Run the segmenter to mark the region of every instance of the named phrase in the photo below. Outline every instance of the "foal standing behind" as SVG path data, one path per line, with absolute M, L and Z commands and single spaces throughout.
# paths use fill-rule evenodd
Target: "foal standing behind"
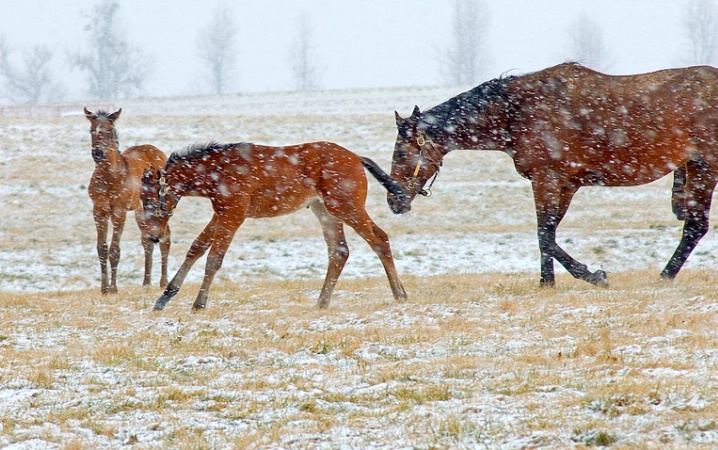
M 116 278 L 117 268 L 120 257 L 120 241 L 128 211 L 135 210 L 135 217 L 141 233 L 141 240 L 144 251 L 145 269 L 143 285 L 148 286 L 151 282 L 153 241 L 149 239 L 140 200 L 141 179 L 145 170 L 160 170 L 168 159 L 164 153 L 152 145 L 133 146 L 120 153 L 118 139 L 114 124 L 120 115 L 121 109 L 111 114 L 101 111 L 94 113 L 85 108 L 84 112 L 91 125 L 92 155 L 95 165 L 88 191 L 93 203 L 93 216 L 97 232 L 97 249 L 102 277 L 101 290 L 103 294 L 117 293 Z M 167 285 L 167 261 L 170 245 L 170 231 L 167 227 L 162 230 L 159 237 L 162 265 L 160 287 Z M 112 222 L 113 232 L 109 253 L 107 245 L 108 221 Z M 109 255 L 111 275 L 108 281 L 107 265 Z
M 235 233 L 246 218 L 270 218 L 290 213 L 305 207 L 309 207 L 319 220 L 328 247 L 329 261 L 326 277 L 319 298 L 318 307 L 327 308 L 334 288 L 349 255 L 343 224 L 349 225 L 366 241 L 381 260 L 395 299 L 405 299 L 407 295 L 396 271 L 387 234 L 374 223 L 366 211 L 367 181 L 363 165 L 372 173 L 379 172 L 375 164 L 333 143 L 319 142 L 285 147 L 270 147 L 246 143 L 193 145 L 172 154 L 161 172 L 146 172 L 143 178 L 142 200 L 150 222 L 152 237 L 157 240 L 182 196 L 198 196 L 210 199 L 214 212 L 212 219 L 192 244 L 182 265 L 154 306 L 154 310 L 161 310 L 178 291 L 193 264 L 208 250 L 204 279 L 193 306 L 194 310 L 205 308 L 209 289 Z M 387 176 L 379 180 L 389 191 L 400 187 Z M 402 195 L 396 189 L 394 195 Z

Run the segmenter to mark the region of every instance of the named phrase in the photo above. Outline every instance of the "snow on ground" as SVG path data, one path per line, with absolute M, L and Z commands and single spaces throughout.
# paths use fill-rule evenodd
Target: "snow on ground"
M 33 291 L 95 287 L 98 278 L 90 204 L 85 188 L 93 167 L 89 154 L 89 134 L 78 104 L 48 110 L 63 117 L 44 117 L 45 109 L 28 110 L 34 117 L 6 117 L 0 132 L 0 202 L 6 211 L 0 230 L 0 290 Z M 407 115 L 415 103 L 427 109 L 456 93 L 456 88 L 407 88 L 238 95 L 234 96 L 129 100 L 113 106 L 124 109 L 118 125 L 122 147 L 150 141 L 169 153 L 193 142 L 244 140 L 278 145 L 315 140 L 330 139 L 375 159 L 388 170 L 394 137 L 393 110 Z M 418 198 L 410 215 L 391 216 L 376 182 L 370 183 L 369 212 L 390 235 L 400 271 L 414 275 L 487 272 L 536 272 L 539 264 L 529 183 L 518 176 L 505 156 L 487 152 L 456 152 L 449 155 L 430 199 Z M 558 233 L 558 240 L 590 266 L 610 271 L 648 268 L 660 269 L 677 245 L 681 225 L 670 215 L 668 178 L 642 188 L 593 188 L 580 191 Z M 321 277 L 325 269 L 325 248 L 313 215 L 303 212 L 286 218 L 250 221 L 241 228 L 219 275 L 236 279 L 260 275 L 287 278 Z M 186 248 L 211 215 L 200 200 L 193 211 L 177 215 L 172 267 L 177 268 Z M 120 273 L 124 283 L 135 283 L 141 279 L 141 251 L 135 226 L 129 218 L 125 233 Z M 345 277 L 363 277 L 382 273 L 378 261 L 363 242 L 353 239 Z M 687 267 L 715 267 L 718 239 L 710 232 L 689 260 Z M 267 240 L 264 229 L 296 228 L 289 234 L 275 233 Z M 200 266 L 191 273 L 191 281 L 200 279 Z M 652 228 L 635 224 L 648 219 Z M 189 222 L 194 227 L 189 231 L 180 228 Z M 595 217 L 608 224 L 603 230 Z
M 246 289 L 210 296 L 210 306 L 227 313 L 210 319 L 151 315 L 147 310 L 155 296 L 122 307 L 98 301 L 82 325 L 59 324 L 46 331 L 33 319 L 11 325 L 20 331 L 8 337 L 0 328 L 0 348 L 16 353 L 54 351 L 82 355 L 53 363 L 54 380 L 33 382 L 0 367 L 0 416 L 22 411 L 24 423 L 36 415 L 81 409 L 100 414 L 96 422 L 77 420 L 61 427 L 49 421 L 13 431 L 13 441 L 4 438 L 0 420 L 0 446 L 15 450 L 68 447 L 74 438 L 98 448 L 131 447 L 156 448 L 182 429 L 205 435 L 208 448 L 234 448 L 226 443 L 249 433 L 263 433 L 263 424 L 287 424 L 290 436 L 276 448 L 340 448 L 432 448 L 433 443 L 456 448 L 522 448 L 600 445 L 600 421 L 614 419 L 611 436 L 627 446 L 645 443 L 716 444 L 716 423 L 699 415 L 715 408 L 715 347 L 710 339 L 700 353 L 681 346 L 704 335 L 680 321 L 692 313 L 709 323 L 718 308 L 710 295 L 679 295 L 649 303 L 636 323 L 617 322 L 613 311 L 630 306 L 620 291 L 575 291 L 590 298 L 587 304 L 560 303 L 573 293 L 559 290 L 550 303 L 534 302 L 536 294 L 513 293 L 521 286 L 461 286 L 482 293 L 470 301 L 383 305 L 372 293 L 338 291 L 327 316 L 307 310 L 306 303 L 290 299 L 280 308 L 301 310 L 290 324 L 278 311 L 277 298 L 251 287 L 263 279 L 322 280 L 326 269 L 326 250 L 318 224 L 308 210 L 280 218 L 248 221 L 239 229 L 215 284 L 247 285 Z M 65 291 L 99 288 L 94 226 L 86 187 L 92 170 L 88 126 L 78 104 L 0 116 L 0 268 L 0 292 L 46 292 L 48 305 Z M 119 127 L 121 147 L 150 142 L 169 153 L 195 141 L 249 141 L 279 145 L 315 140 L 331 140 L 374 159 L 388 170 L 395 134 L 394 109 L 407 116 L 416 103 L 425 110 L 457 93 L 457 88 L 407 88 L 133 100 L 110 106 L 124 108 Z M 496 153 L 456 152 L 447 157 L 431 198 L 417 198 L 410 214 L 396 217 L 389 211 L 381 188 L 371 180 L 367 211 L 389 235 L 399 271 L 404 277 L 505 272 L 538 275 L 538 253 L 530 185 L 516 174 L 508 157 Z M 557 235 L 560 243 L 580 261 L 610 273 L 649 269 L 656 277 L 678 243 L 681 226 L 670 213 L 670 179 L 664 179 L 641 188 L 585 188 L 577 196 Z M 179 267 L 187 248 L 212 215 L 203 199 L 183 199 L 172 220 L 173 236 L 170 275 Z M 142 258 L 138 232 L 129 216 L 123 240 L 118 282 L 121 291 L 141 284 Z M 351 255 L 341 279 L 382 278 L 381 264 L 365 243 L 352 232 L 348 233 Z M 603 345 L 633 332 L 641 322 L 669 321 L 668 331 L 610 348 L 608 357 L 589 340 L 598 336 Z M 712 229 L 689 259 L 687 268 L 718 268 L 718 238 Z M 605 386 L 620 386 L 637 378 L 656 389 L 636 398 L 597 394 Z M 161 399 L 171 405 L 192 403 L 167 417 L 148 407 Z M 120 362 L 125 341 L 139 357 L 132 373 Z M 397 411 L 394 401 L 415 394 L 434 398 Z M 284 348 L 287 337 L 310 336 L 315 347 Z M 558 433 L 540 430 L 540 423 L 555 421 L 557 412 L 566 423 Z M 698 419 L 677 424 L 663 418 L 682 411 L 694 412 Z M 684 388 L 664 395 L 661 380 L 682 380 Z M 396 330 L 398 338 L 377 336 L 376 323 Z M 200 281 L 204 263 L 201 259 L 189 274 L 188 282 Z M 375 309 L 348 311 L 363 300 L 380 302 Z M 326 427 L 304 417 L 302 413 L 325 413 Z M 671 287 L 651 288 L 647 295 L 672 295 Z M 578 361 L 595 357 L 597 363 L 586 373 Z M 675 355 L 669 367 L 656 363 L 660 355 Z M 103 348 L 120 353 L 101 365 Z M 168 347 L 180 350 L 181 356 L 165 356 Z M 113 334 L 117 321 L 132 324 Z M 49 314 L 41 315 L 44 321 L 63 322 Z M 156 347 L 144 350 L 144 336 Z M 171 308 L 187 311 L 177 300 Z M 158 280 L 157 251 L 153 279 Z M 298 294 L 315 299 L 316 291 Z

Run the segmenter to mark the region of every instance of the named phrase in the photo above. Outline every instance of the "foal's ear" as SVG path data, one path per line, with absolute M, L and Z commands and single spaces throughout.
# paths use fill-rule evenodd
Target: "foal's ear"
M 121 107 L 119 110 L 109 115 L 108 118 L 113 122 L 117 120 L 119 118 L 122 111 Z
M 155 172 L 151 169 L 146 169 L 143 173 L 142 179 L 142 183 L 143 185 L 147 185 L 151 184 L 154 180 L 155 176 Z
M 84 113 L 87 119 L 90 120 L 94 120 L 97 118 L 96 114 L 92 112 L 85 107 L 84 108 Z

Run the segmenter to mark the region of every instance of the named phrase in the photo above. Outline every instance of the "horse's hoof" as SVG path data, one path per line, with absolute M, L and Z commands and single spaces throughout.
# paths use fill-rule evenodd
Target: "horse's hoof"
M 165 305 L 158 303 L 156 303 L 153 308 L 154 311 L 160 311 L 164 309 L 165 307 Z
M 606 272 L 602 270 L 598 270 L 592 274 L 588 277 L 587 281 L 592 284 L 599 287 L 609 287 L 609 282 L 608 277 Z
M 192 307 L 192 312 L 198 312 L 206 308 L 206 305 L 202 304 L 200 305 L 194 304 Z

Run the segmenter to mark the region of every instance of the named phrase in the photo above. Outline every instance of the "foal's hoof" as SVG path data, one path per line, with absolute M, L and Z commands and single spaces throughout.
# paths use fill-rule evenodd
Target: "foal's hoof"
M 592 284 L 599 287 L 608 287 L 609 285 L 608 277 L 605 271 L 601 270 L 598 270 L 591 275 L 585 280 Z

